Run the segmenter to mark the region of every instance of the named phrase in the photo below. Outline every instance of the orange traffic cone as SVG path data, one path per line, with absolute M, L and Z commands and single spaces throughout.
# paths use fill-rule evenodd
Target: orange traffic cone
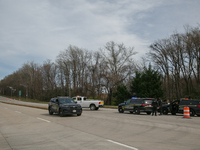
M 7 102 L 7 97 L 6 100 Z
M 184 107 L 184 114 L 183 118 L 190 118 L 190 111 L 189 107 Z

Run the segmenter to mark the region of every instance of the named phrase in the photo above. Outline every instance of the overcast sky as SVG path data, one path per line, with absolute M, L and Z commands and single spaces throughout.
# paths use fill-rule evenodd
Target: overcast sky
M 22 67 L 23 63 L 30 61 L 41 64 L 47 59 L 53 60 L 54 62 L 60 51 L 67 49 L 69 45 L 71 45 L 91 51 L 97 51 L 109 41 L 113 41 L 119 44 L 123 43 L 128 47 L 134 47 L 134 50 L 139 53 L 133 57 L 137 59 L 142 57 L 149 49 L 149 45 L 159 39 L 165 38 L 177 31 L 180 33 L 184 32 L 184 25 L 189 25 L 196 28 L 200 22 L 200 0 L 0 0 L 0 80 Z

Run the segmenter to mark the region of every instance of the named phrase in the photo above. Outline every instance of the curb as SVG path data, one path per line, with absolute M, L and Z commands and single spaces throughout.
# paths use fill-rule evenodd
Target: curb
M 36 108 L 48 110 L 48 108 L 46 107 L 36 106 L 23 104 L 19 104 L 6 102 L 0 101 L 2 103 L 4 103 L 14 105 L 22 106 Z

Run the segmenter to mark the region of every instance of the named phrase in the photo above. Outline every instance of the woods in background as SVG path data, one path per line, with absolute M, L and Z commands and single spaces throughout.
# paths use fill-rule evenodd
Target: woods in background
M 148 67 L 147 66 L 151 65 L 151 67 L 158 75 L 161 82 L 163 94 L 162 93 L 162 98 L 166 100 L 170 100 L 185 97 L 200 98 L 200 31 L 199 27 L 186 27 L 183 34 L 175 33 L 168 38 L 158 40 L 150 45 L 150 50 L 143 59 L 143 63 L 134 61 L 133 56 L 137 54 L 133 47 L 127 47 L 123 44 L 118 44 L 112 41 L 105 44 L 105 46 L 98 51 L 93 52 L 70 45 L 66 50 L 61 51 L 54 62 L 47 60 L 41 65 L 34 62 L 28 62 L 23 64 L 23 66 L 12 74 L 7 76 L 2 80 L 0 82 L 0 94 L 3 95 L 10 96 L 12 91 L 9 87 L 13 87 L 17 91 L 13 91 L 12 96 L 19 96 L 18 90 L 22 90 L 22 96 L 43 101 L 49 101 L 50 97 L 61 96 L 71 96 L 82 95 L 93 98 L 103 99 L 107 105 L 113 104 L 116 99 L 117 86 L 121 86 L 121 89 L 128 91 L 127 95 L 133 96 L 139 94 L 141 90 L 135 85 L 138 88 L 134 91 L 131 86 L 137 74 L 144 74 Z

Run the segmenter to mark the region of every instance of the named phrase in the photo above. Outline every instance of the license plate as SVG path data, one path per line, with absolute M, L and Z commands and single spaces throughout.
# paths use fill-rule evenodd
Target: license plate
M 76 112 L 76 110 L 73 110 L 73 112 Z

